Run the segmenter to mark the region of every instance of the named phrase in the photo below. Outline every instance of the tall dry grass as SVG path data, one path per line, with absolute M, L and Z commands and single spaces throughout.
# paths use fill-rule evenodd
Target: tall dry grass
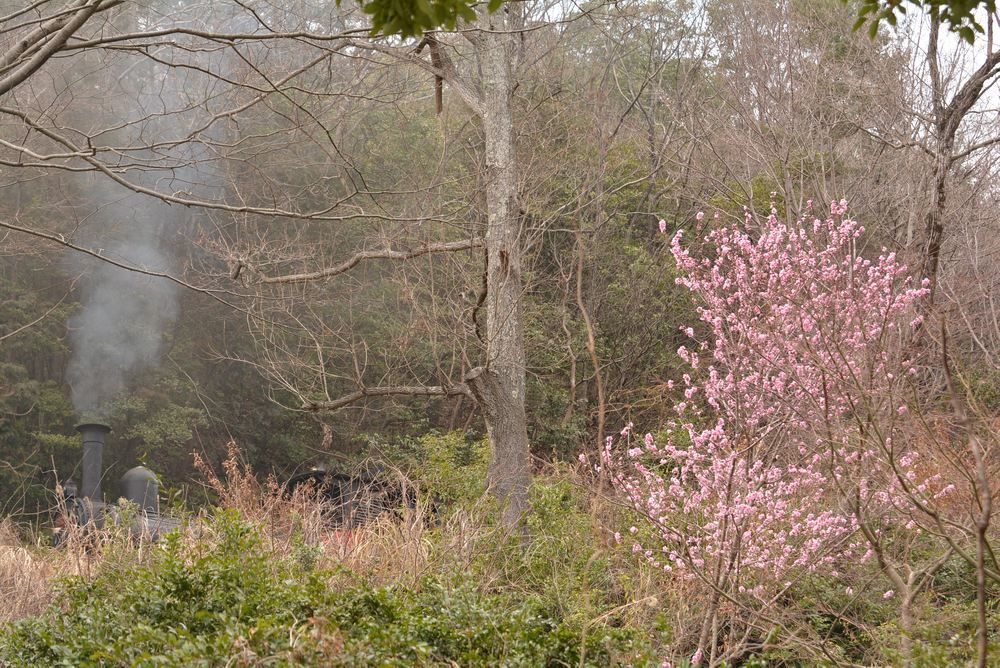
M 53 564 L 35 552 L 24 547 L 18 530 L 9 519 L 0 521 L 0 600 L 4 600 L 4 605 L 0 607 L 0 624 L 34 614 L 41 610 L 50 600 L 50 582 L 55 571 Z
M 197 456 L 195 465 L 223 509 L 233 510 L 256 527 L 268 548 L 281 555 L 292 556 L 304 545 L 315 549 L 316 563 L 319 568 L 339 567 L 348 569 L 373 585 L 415 582 L 424 575 L 446 568 L 463 569 L 479 556 L 499 530 L 487 520 L 489 501 L 485 499 L 477 506 L 440 516 L 436 514 L 432 503 L 422 495 L 416 495 L 415 507 L 398 509 L 351 528 L 333 528 L 328 518 L 341 515 L 341 508 L 307 488 L 296 490 L 291 496 L 273 476 L 262 482 L 242 463 L 239 450 L 231 443 L 219 474 Z M 396 488 L 403 499 L 416 489 L 416 484 L 401 469 L 383 466 L 380 477 Z M 366 499 L 362 496 L 354 501 L 364 506 Z M 438 538 L 436 550 L 432 532 Z
M 96 528 L 92 526 L 80 527 L 69 526 L 62 529 L 63 537 L 59 548 L 43 545 L 41 539 L 26 540 L 22 529 L 9 517 L 0 520 L 0 602 L 0 625 L 37 614 L 54 599 L 59 579 L 71 576 L 91 577 L 104 563 L 107 546 L 121 542 L 121 532 Z M 129 562 L 140 562 L 143 557 L 141 547 L 128 557 Z

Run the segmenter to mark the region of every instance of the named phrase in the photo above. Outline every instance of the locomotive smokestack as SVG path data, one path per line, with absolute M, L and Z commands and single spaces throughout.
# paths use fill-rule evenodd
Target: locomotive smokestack
M 80 496 L 96 501 L 103 501 L 101 490 L 101 480 L 103 476 L 103 450 L 106 435 L 112 430 L 109 426 L 98 423 L 80 423 L 76 428 L 82 435 L 83 445 L 82 480 Z

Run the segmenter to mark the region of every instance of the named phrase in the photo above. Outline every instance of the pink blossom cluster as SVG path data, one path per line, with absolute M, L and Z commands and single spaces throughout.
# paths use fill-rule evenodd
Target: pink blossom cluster
M 892 361 L 886 339 L 899 326 L 898 317 L 926 292 L 926 287 L 915 287 L 894 253 L 884 252 L 874 261 L 859 256 L 854 249 L 864 229 L 846 216 L 846 202 L 834 203 L 828 219 L 801 220 L 792 227 L 778 221 L 775 211 L 758 227 L 747 213 L 744 228 L 722 226 L 708 235 L 708 242 L 716 248 L 715 258 L 696 260 L 681 245 L 680 231 L 672 239 L 671 249 L 682 275 L 677 281 L 695 293 L 704 305 L 698 311 L 711 336 L 700 348 L 711 348 L 712 361 L 702 389 L 707 403 L 722 414 L 736 417 L 744 429 L 766 428 L 766 424 L 805 426 L 817 412 L 836 417 L 855 407 L 858 386 L 882 386 L 894 370 L 886 368 Z M 695 369 L 701 364 L 697 354 L 682 348 L 679 352 Z
M 843 503 L 845 481 L 851 481 L 853 491 L 882 504 L 892 504 L 892 485 L 875 484 L 862 476 L 859 490 L 856 472 L 877 467 L 877 451 L 856 426 L 860 416 L 885 413 L 899 420 L 906 412 L 895 397 L 909 366 L 898 345 L 901 332 L 919 323 L 907 315 L 927 289 L 914 283 L 894 254 L 884 250 L 876 259 L 865 259 L 856 250 L 864 229 L 846 215 L 847 202 L 834 202 L 827 217 L 806 216 L 790 226 L 778 220 L 776 209 L 760 223 L 747 213 L 743 225 L 718 227 L 707 236 L 713 257 L 697 259 L 681 245 L 681 233 L 675 235 L 670 246 L 681 275 L 677 280 L 698 298 L 703 340 L 677 350 L 698 378 L 683 375 L 683 398 L 674 406 L 678 417 L 661 444 L 648 434 L 638 446 L 626 428 L 624 453 L 609 439 L 602 462 L 617 487 L 655 527 L 653 539 L 636 538 L 633 547 L 658 568 L 714 577 L 716 586 L 759 597 L 772 595 L 792 574 L 812 572 L 844 559 L 867 559 L 871 553 L 856 540 L 856 516 Z M 914 456 L 908 454 L 902 468 L 913 465 Z M 681 330 L 694 341 L 694 327 Z

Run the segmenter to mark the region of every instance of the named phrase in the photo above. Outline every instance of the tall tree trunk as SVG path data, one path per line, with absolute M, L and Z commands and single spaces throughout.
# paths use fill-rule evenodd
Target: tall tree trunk
M 940 142 L 934 159 L 932 200 L 924 218 L 924 240 L 919 278 L 926 278 L 930 280 L 930 292 L 923 303 L 924 310 L 929 311 L 932 306 L 937 284 L 940 256 L 944 238 L 944 226 L 947 191 L 946 187 L 953 145 L 946 137 L 946 142 Z
M 923 302 L 924 312 L 931 310 L 937 286 L 941 251 L 945 238 L 945 220 L 948 176 L 955 162 L 969 156 L 976 150 L 992 144 L 997 138 L 981 141 L 956 154 L 956 144 L 963 121 L 982 97 L 987 85 L 1000 71 L 1000 51 L 994 51 L 992 40 L 992 17 L 990 17 L 990 31 L 986 58 L 965 80 L 956 86 L 957 90 L 948 99 L 949 82 L 942 78 L 938 49 L 940 22 L 937 18 L 931 21 L 926 53 L 930 83 L 930 92 L 932 107 L 933 132 L 931 150 L 934 160 L 932 175 L 932 201 L 924 219 L 924 244 L 920 263 L 921 277 L 930 280 L 930 292 Z
M 491 30 L 477 33 L 476 41 L 480 77 L 480 97 L 486 149 L 487 271 L 487 356 L 485 366 L 469 374 L 468 383 L 483 411 L 492 451 L 487 482 L 490 490 L 503 504 L 502 520 L 508 526 L 516 526 L 528 508 L 528 492 L 531 476 L 525 405 L 526 383 L 521 299 L 522 295 L 521 267 L 522 261 L 519 207 L 517 201 L 517 178 L 512 111 L 512 86 L 511 67 L 516 57 L 519 35 L 508 27 L 505 8 L 488 18 L 481 15 L 480 21 L 489 21 Z

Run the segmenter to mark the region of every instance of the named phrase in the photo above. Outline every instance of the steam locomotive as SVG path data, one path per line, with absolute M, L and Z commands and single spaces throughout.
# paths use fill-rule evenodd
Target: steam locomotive
M 64 539 L 66 525 L 102 527 L 108 524 L 127 524 L 130 532 L 136 536 L 156 539 L 181 525 L 179 519 L 159 511 L 159 481 L 152 471 L 142 465 L 131 468 L 120 478 L 120 499 L 128 502 L 129 512 L 123 503 L 105 503 L 102 482 L 104 473 L 103 452 L 110 426 L 95 422 L 85 422 L 75 427 L 82 437 L 83 452 L 81 484 L 79 488 L 71 478 L 63 482 L 63 513 L 56 526 L 54 540 L 56 545 Z M 322 502 L 324 521 L 334 530 L 349 530 L 372 521 L 378 517 L 405 507 L 413 508 L 417 505 L 415 489 L 400 484 L 376 466 L 371 465 L 351 475 L 315 469 L 293 476 L 283 487 L 284 498 L 303 497 Z

